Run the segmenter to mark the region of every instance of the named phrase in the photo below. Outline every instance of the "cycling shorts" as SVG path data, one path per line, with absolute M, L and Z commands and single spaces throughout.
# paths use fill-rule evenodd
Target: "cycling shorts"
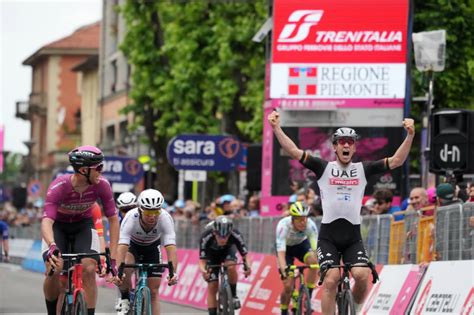
M 62 253 L 96 253 L 100 252 L 100 243 L 97 231 L 96 230 L 92 218 L 88 218 L 81 221 L 71 223 L 56 221 L 53 224 L 53 232 L 56 245 Z M 48 249 L 47 245 L 43 239 L 42 246 L 42 253 L 43 259 L 45 262 Z M 63 272 L 66 272 L 69 268 L 70 263 L 65 261 L 63 268 Z M 100 258 L 98 256 L 93 259 L 99 262 Z
M 136 263 L 155 263 L 162 264 L 161 249 L 161 245 L 160 240 L 158 240 L 149 245 L 142 245 L 135 243 L 132 241 L 130 242 L 129 251 L 134 257 Z M 164 270 L 164 268 L 153 267 L 148 269 L 147 273 L 148 277 L 161 277 Z
M 219 251 L 209 250 L 207 255 L 208 259 L 207 265 L 219 265 L 226 261 L 230 261 L 237 262 L 237 250 L 235 245 L 231 245 L 233 246 L 230 246 L 226 249 Z M 216 281 L 218 280 L 219 276 L 219 268 L 213 268 L 210 275 L 209 282 Z
M 287 266 L 292 265 L 294 261 L 294 258 L 297 258 L 300 262 L 305 263 L 304 258 L 307 253 L 311 251 L 311 247 L 310 243 L 308 239 L 305 239 L 304 241 L 296 245 L 290 246 L 286 246 L 285 258 Z
M 368 263 L 369 261 L 368 256 L 363 243 L 360 232 L 360 225 L 355 225 L 344 219 L 338 219 L 328 224 L 322 224 L 320 230 L 317 248 L 318 261 L 321 269 L 327 268 L 329 265 L 340 264 L 341 260 L 345 263 L 349 263 L 353 264 L 358 263 Z

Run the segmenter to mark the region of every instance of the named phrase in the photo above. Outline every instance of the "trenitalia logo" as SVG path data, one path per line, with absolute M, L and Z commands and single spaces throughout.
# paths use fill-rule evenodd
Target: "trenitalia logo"
M 324 12 L 323 10 L 296 10 L 288 17 L 288 23 L 284 27 L 278 39 L 278 42 L 286 43 L 290 43 L 299 42 L 304 40 L 308 37 L 311 27 L 316 25 L 321 19 Z
M 314 36 L 314 42 L 322 44 L 339 43 L 389 43 L 402 42 L 403 36 L 402 31 L 380 31 L 366 30 L 348 31 L 344 30 L 338 31 L 317 31 L 310 33 L 310 28 L 318 24 L 324 14 L 324 10 L 296 10 L 288 17 L 288 22 L 283 28 L 278 39 L 278 43 L 294 43 L 301 42 L 307 39 L 310 35 Z

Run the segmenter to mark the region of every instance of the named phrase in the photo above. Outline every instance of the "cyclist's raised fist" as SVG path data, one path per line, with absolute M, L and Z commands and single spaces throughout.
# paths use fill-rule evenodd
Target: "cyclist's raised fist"
M 273 111 L 268 116 L 268 120 L 271 126 L 274 127 L 278 126 L 280 122 L 279 117 L 279 113 L 275 110 Z
M 413 135 L 415 133 L 414 120 L 410 118 L 405 118 L 403 121 L 403 127 L 407 130 L 408 134 Z

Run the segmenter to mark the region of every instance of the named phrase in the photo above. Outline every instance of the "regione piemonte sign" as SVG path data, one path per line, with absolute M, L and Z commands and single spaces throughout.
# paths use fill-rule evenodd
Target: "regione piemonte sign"
M 361 104 L 361 100 L 367 99 L 368 104 L 380 99 L 378 103 L 402 106 L 405 95 L 408 16 L 409 7 L 408 0 L 392 0 L 388 1 L 372 0 L 274 0 L 274 29 L 273 33 L 270 96 L 274 99 L 345 99 L 347 104 Z

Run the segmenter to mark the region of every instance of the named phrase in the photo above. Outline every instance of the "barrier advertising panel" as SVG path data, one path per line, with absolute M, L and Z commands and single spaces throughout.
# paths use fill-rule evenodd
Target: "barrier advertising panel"
M 447 261 L 431 262 L 427 270 L 420 287 L 414 304 L 410 314 L 416 315 L 429 314 L 459 314 L 464 315 L 473 314 L 474 310 L 474 260 L 466 261 Z
M 423 275 L 422 271 L 418 265 L 386 265 L 379 275 L 380 281 L 373 286 L 362 309 L 362 315 L 369 314 L 405 314 L 416 291 L 416 289 Z

